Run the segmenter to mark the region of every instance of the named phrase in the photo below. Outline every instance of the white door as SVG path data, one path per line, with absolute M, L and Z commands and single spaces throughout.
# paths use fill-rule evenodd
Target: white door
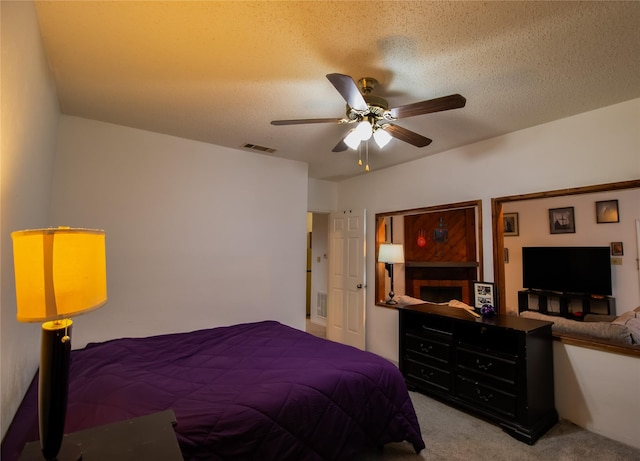
M 345 212 L 332 213 L 329 218 L 329 269 L 327 313 L 327 338 L 365 350 L 365 210 L 350 210 Z

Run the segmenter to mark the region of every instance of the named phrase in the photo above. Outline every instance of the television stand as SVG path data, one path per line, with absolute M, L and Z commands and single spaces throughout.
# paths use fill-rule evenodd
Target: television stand
M 539 312 L 543 314 L 560 316 L 571 319 L 580 320 L 589 314 L 616 315 L 615 298 L 608 296 L 598 296 L 589 294 L 569 293 L 561 293 L 549 291 L 535 290 L 522 290 L 518 292 L 518 307 L 519 313 L 527 310 Z

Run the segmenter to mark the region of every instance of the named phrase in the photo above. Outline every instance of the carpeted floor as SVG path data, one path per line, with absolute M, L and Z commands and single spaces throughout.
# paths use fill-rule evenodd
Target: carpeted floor
M 355 461 L 466 461 L 470 460 L 513 461 L 538 461 L 542 460 L 565 461 L 640 461 L 640 450 L 585 430 L 567 421 L 561 421 L 549 431 L 532 446 L 518 441 L 496 426 L 457 410 L 421 394 L 412 392 L 411 397 L 417 413 L 426 448 L 417 456 L 409 443 L 404 442 L 387 445 L 382 452 L 366 453 Z
M 307 332 L 315 336 L 323 338 L 326 338 L 326 327 L 317 324 L 310 321 L 312 320 L 308 319 L 306 321 L 306 332 Z
M 404 442 L 387 445 L 382 452 L 377 451 L 364 454 L 353 461 L 467 461 L 471 460 L 516 461 L 640 461 L 640 450 L 588 431 L 567 421 L 561 421 L 557 424 L 532 446 L 514 439 L 498 427 L 418 393 L 410 393 L 419 420 L 426 447 L 418 456 L 409 443 Z M 326 337 L 326 329 L 307 320 L 307 332 L 320 337 Z

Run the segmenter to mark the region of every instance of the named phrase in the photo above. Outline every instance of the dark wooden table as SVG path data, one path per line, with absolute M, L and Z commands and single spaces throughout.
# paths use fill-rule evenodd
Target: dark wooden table
M 117 461 L 184 461 L 174 431 L 176 420 L 173 410 L 165 411 L 84 430 L 65 435 L 58 459 L 60 461 Z M 44 458 L 41 452 L 39 440 L 25 445 L 20 461 L 42 461 Z

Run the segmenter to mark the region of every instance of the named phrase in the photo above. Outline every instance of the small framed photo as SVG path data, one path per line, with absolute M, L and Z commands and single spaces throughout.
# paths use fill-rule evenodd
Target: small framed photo
M 575 233 L 575 224 L 574 207 L 566 207 L 562 208 L 549 209 L 549 216 L 550 234 Z
M 618 200 L 610 200 L 606 201 L 596 201 L 596 219 L 597 223 L 615 223 L 619 222 Z
M 621 242 L 611 242 L 611 255 L 614 256 L 623 256 L 623 243 Z
M 519 236 L 519 226 L 518 213 L 504 213 L 503 216 L 504 232 L 504 236 Z
M 474 305 L 475 309 L 479 310 L 485 305 L 489 305 L 496 309 L 495 298 L 495 293 L 494 291 L 495 287 L 494 283 L 486 282 L 474 282 L 473 287 L 473 291 Z

